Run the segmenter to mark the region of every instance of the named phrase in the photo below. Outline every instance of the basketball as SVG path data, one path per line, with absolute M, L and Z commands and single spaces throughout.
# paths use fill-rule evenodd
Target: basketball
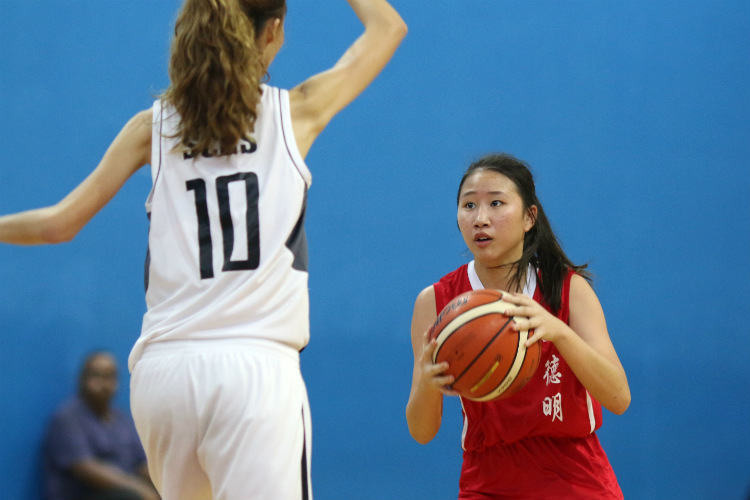
M 516 331 L 512 329 L 513 318 L 505 315 L 505 311 L 512 305 L 502 300 L 500 292 L 493 290 L 476 290 L 459 295 L 443 308 L 429 332 L 430 338 L 437 340 L 437 346 L 433 354 L 433 363 L 448 362 L 449 366 L 445 373 L 456 377 L 450 388 L 469 400 L 482 402 L 506 398 L 518 392 L 530 379 L 537 369 L 541 354 L 538 342 L 526 349 L 525 343 L 530 336 L 528 331 Z

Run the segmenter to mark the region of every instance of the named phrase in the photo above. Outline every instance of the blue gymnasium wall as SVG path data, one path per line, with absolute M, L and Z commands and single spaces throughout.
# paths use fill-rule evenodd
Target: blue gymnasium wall
M 501 1 L 395 0 L 411 32 L 385 73 L 323 133 L 307 160 L 315 175 L 307 226 L 311 248 L 312 341 L 302 358 L 314 416 L 314 483 L 317 499 L 455 499 L 459 469 L 460 410 L 454 399 L 448 402 L 443 430 L 425 447 L 410 440 L 403 415 L 411 378 L 410 315 L 416 293 L 465 261 L 464 247 L 455 225 L 454 193 L 463 168 L 481 153 L 503 149 L 530 161 L 538 177 L 538 191 L 567 252 L 576 262 L 590 261 L 615 345 L 628 373 L 634 402 L 623 417 L 606 413 L 601 436 L 627 498 L 741 499 L 750 484 L 750 337 L 747 324 L 750 301 L 750 5 L 747 1 Z M 167 85 L 166 59 L 177 0 L 94 1 L 0 0 L 0 214 L 55 203 L 87 175 L 125 121 Z M 0 489 L 5 500 L 39 499 L 39 443 L 48 414 L 72 392 L 80 358 L 95 346 L 113 349 L 123 366 L 143 314 L 142 271 L 147 225 L 143 205 L 151 180 L 144 168 L 71 244 L 42 248 L 0 247 Z M 271 70 L 272 83 L 287 87 L 331 65 L 361 30 L 345 1 L 290 1 L 286 45 Z M 129 382 L 125 372 L 117 404 L 127 408 Z

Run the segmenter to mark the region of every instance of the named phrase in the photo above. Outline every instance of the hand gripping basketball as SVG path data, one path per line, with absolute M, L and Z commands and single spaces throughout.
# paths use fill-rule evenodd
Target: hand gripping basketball
M 489 401 L 508 397 L 517 392 L 530 380 L 537 368 L 540 358 L 540 345 L 535 343 L 525 346 L 530 336 L 527 330 L 516 331 L 513 327 L 515 318 L 506 315 L 506 311 L 515 306 L 503 300 L 500 292 L 493 290 L 477 290 L 458 295 L 441 311 L 429 332 L 430 339 L 436 339 L 436 346 L 432 356 L 434 363 L 448 362 L 449 367 L 444 373 L 455 378 L 450 388 L 465 398 L 476 401 Z

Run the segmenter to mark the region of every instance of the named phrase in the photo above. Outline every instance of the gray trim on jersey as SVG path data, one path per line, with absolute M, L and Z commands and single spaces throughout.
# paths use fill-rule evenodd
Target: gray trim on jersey
M 306 234 L 304 225 L 305 219 L 307 199 L 307 188 L 305 190 L 300 216 L 289 237 L 286 242 L 286 246 L 292 253 L 294 257 L 292 268 L 301 271 L 308 272 L 308 250 Z

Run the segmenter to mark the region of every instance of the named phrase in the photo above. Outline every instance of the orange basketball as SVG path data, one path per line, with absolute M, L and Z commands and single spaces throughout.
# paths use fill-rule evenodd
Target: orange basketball
M 459 295 L 442 309 L 430 331 L 430 338 L 437 339 L 437 347 L 433 355 L 433 363 L 446 361 L 450 364 L 446 373 L 456 377 L 451 388 L 467 399 L 478 401 L 487 401 L 509 397 L 519 391 L 530 379 L 538 367 L 541 353 L 538 341 L 526 349 L 525 344 L 531 334 L 527 331 L 514 331 L 511 326 L 514 319 L 505 315 L 505 311 L 512 305 L 502 300 L 500 292 L 493 290 L 476 290 Z

